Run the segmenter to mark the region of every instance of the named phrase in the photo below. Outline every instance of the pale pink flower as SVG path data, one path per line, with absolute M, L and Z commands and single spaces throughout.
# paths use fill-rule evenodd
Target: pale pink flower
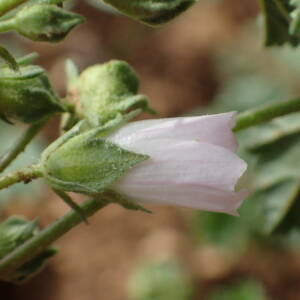
M 248 193 L 244 190 L 235 192 L 235 185 L 247 168 L 247 164 L 236 155 L 237 143 L 232 128 L 235 122 L 235 112 L 203 116 L 138 121 L 130 123 L 108 137 L 109 140 L 128 150 L 149 155 L 149 159 L 141 163 L 129 171 L 112 186 L 115 190 L 135 200 L 147 203 L 157 203 L 177 205 L 211 211 L 222 212 L 233 215 L 237 215 L 237 209 Z

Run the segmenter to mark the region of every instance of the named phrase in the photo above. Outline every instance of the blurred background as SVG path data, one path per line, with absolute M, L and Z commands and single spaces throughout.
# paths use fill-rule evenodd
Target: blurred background
M 300 155 L 298 136 L 300 126 L 295 120 L 300 118 L 293 115 L 288 122 L 284 117 L 276 123 L 239 134 L 242 156 L 249 162 L 254 161 L 244 181 L 257 192 L 242 206 L 240 218 L 173 207 L 151 206 L 152 215 L 128 211 L 115 205 L 108 206 L 90 219 L 90 226 L 80 225 L 56 243 L 59 252 L 39 275 L 20 287 L 0 282 L 0 300 L 96 300 L 253 300 L 268 299 L 291 300 L 300 299 L 300 247 L 297 218 L 289 209 L 297 204 L 298 197 L 294 191 L 299 181 L 289 175 L 299 169 Z M 73 59 L 81 70 L 91 65 L 114 59 L 126 60 L 135 68 L 141 79 L 141 92 L 149 96 L 152 107 L 158 111 L 160 117 L 201 114 L 234 110 L 241 111 L 263 103 L 290 98 L 299 94 L 300 51 L 289 47 L 264 49 L 262 22 L 257 2 L 252 0 L 201 0 L 184 14 L 168 24 L 156 29 L 147 27 L 118 14 L 93 0 L 72 2 L 72 9 L 86 16 L 86 22 L 70 34 L 63 42 L 53 45 L 29 42 L 12 34 L 1 36 L 1 42 L 17 56 L 34 51 L 41 55 L 37 62 L 48 70 L 50 78 L 57 91 L 63 96 L 65 92 L 64 62 L 67 57 Z M 12 214 L 20 214 L 32 219 L 39 215 L 40 224 L 45 225 L 68 211 L 68 207 L 40 182 L 26 186 L 20 185 L 8 192 L 1 193 L 1 221 Z M 37 160 L 42 149 L 58 135 L 58 119 L 50 123 L 42 134 L 18 160 L 12 169 Z M 7 147 L 23 128 L 0 123 L 0 149 L 3 153 Z M 273 158 L 277 159 L 276 168 L 272 163 Z M 152 118 L 145 114 L 142 118 Z

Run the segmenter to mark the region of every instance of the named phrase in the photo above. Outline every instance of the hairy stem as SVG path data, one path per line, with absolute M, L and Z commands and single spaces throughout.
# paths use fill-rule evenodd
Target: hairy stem
M 43 176 L 40 165 L 33 165 L 20 170 L 16 171 L 4 176 L 0 177 L 0 190 L 4 189 L 12 185 L 20 182 L 27 183 L 35 179 Z
M 252 126 L 258 125 L 258 124 L 272 120 L 274 118 L 286 115 L 292 113 L 300 111 L 300 98 L 296 98 L 298 99 L 294 99 L 267 105 L 257 108 L 252 109 L 238 114 L 237 118 L 236 125 L 233 130 L 234 132 L 241 130 L 246 129 Z
M 3 258 L 0 262 L 0 278 L 5 278 L 9 274 L 24 264 L 32 259 L 45 250 L 54 242 L 59 238 L 69 231 L 74 227 L 80 223 L 83 222 L 83 218 L 76 211 L 72 210 L 67 214 L 54 222 L 47 227 L 32 238 L 16 249 L 11 253 Z M 95 213 L 102 208 L 108 204 L 105 200 L 93 199 L 89 199 L 84 202 L 80 207 L 81 211 L 86 218 L 91 216 Z
M 14 144 L 8 152 L 0 158 L 0 173 L 7 167 L 11 164 L 11 163 L 20 153 L 24 151 L 26 147 L 49 120 L 49 116 L 40 121 L 33 124 L 24 132 Z

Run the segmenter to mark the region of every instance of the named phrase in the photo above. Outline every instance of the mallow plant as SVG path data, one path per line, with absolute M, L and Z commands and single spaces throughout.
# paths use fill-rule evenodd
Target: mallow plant
M 237 185 L 247 168 L 247 163 L 237 155 L 238 145 L 235 134 L 242 130 L 300 110 L 300 98 L 255 108 L 241 113 L 227 112 L 218 114 L 131 122 L 142 112 L 155 113 L 149 105 L 147 96 L 139 94 L 139 80 L 137 74 L 126 62 L 116 60 L 92 66 L 80 73 L 72 61 L 65 62 L 68 81 L 67 96 L 63 99 L 55 92 L 44 69 L 32 64 L 35 54 L 16 59 L 1 45 L 0 55 L 5 62 L 0 68 L 0 120 L 13 126 L 18 122 L 26 123 L 28 127 L 23 133 L 0 158 L 0 191 L 18 183 L 29 183 L 38 178 L 43 178 L 59 197 L 71 207 L 70 212 L 43 229 L 39 229 L 36 221 L 30 221 L 13 215 L 0 225 L 0 279 L 12 282 L 23 282 L 42 268 L 47 259 L 56 253 L 52 246 L 56 240 L 108 204 L 115 203 L 125 208 L 148 213 L 147 203 L 174 205 L 228 214 L 237 216 L 240 205 L 251 192 L 245 183 Z M 1 0 L 0 5 L 0 33 L 13 31 L 33 41 L 59 42 L 76 26 L 84 21 L 84 17 L 65 9 L 63 0 Z M 261 6 L 265 21 L 266 45 L 289 43 L 295 45 L 299 43 L 299 1 L 274 0 L 261 0 Z M 188 9 L 192 9 L 195 0 L 103 0 L 107 5 L 147 26 L 162 26 Z M 8 174 L 3 172 L 27 146 L 55 113 L 61 116 L 60 136 L 44 150 L 39 160 L 34 164 Z M 79 205 L 72 199 L 69 192 L 84 194 L 88 198 Z

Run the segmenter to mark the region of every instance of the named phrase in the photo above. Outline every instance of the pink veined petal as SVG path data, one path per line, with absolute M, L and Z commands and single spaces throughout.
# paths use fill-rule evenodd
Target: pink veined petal
M 221 146 L 235 152 L 238 146 L 234 135 L 231 130 L 235 122 L 235 112 L 230 112 L 221 114 L 203 116 L 174 118 L 165 119 L 149 120 L 134 122 L 130 123 L 111 135 L 110 138 L 111 141 L 119 141 L 122 139 L 127 140 L 132 143 L 136 141 L 142 140 L 159 139 L 163 138 L 183 140 L 196 140 Z
M 190 185 L 180 185 L 172 187 L 165 185 L 158 186 L 156 185 L 148 185 L 145 191 L 142 186 L 134 191 L 126 191 L 127 195 L 134 200 L 146 203 L 157 203 L 169 205 L 176 205 L 189 208 L 193 208 L 202 210 L 226 213 L 232 215 L 238 215 L 237 210 L 244 199 L 248 196 L 248 191 L 242 190 L 235 192 L 223 190 L 219 190 L 199 185 Z M 120 192 L 122 192 L 121 188 Z
M 234 197 L 237 194 L 233 191 L 237 181 L 244 172 L 246 168 L 246 164 L 236 155 L 230 151 L 222 147 L 196 141 L 181 141 L 166 139 L 141 141 L 131 144 L 121 138 L 119 145 L 124 148 L 133 151 L 150 155 L 150 159 L 138 165 L 128 172 L 118 181 L 113 186 L 116 190 L 127 195 L 132 198 L 147 201 L 167 202 L 176 204 L 181 199 L 183 206 L 190 206 L 197 198 L 197 194 L 202 199 L 201 192 L 214 191 L 218 191 L 218 195 L 226 194 L 227 192 Z M 184 198 L 182 193 L 175 191 L 185 191 Z M 210 201 L 208 195 L 206 201 Z M 174 194 L 178 194 L 177 199 Z

